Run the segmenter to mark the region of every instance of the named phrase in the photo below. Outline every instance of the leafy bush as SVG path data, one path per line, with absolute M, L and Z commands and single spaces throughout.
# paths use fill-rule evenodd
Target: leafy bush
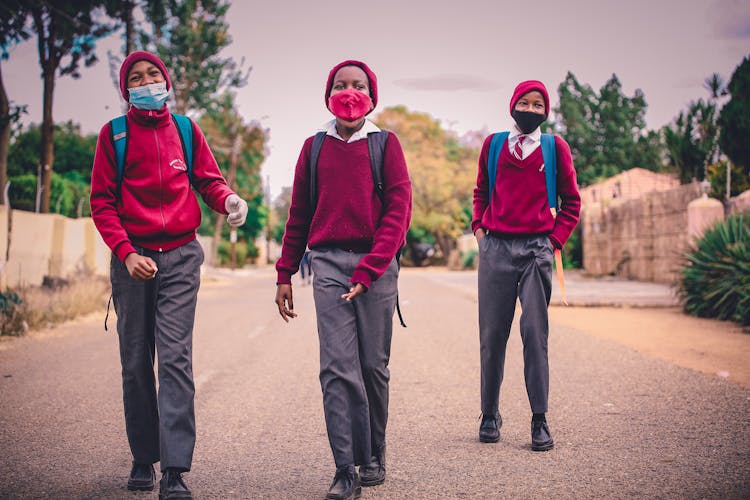
M 686 312 L 695 316 L 734 321 L 745 326 L 750 326 L 750 218 L 742 215 L 735 215 L 707 230 L 702 238 L 698 240 L 685 256 L 685 265 L 678 283 L 680 297 Z
M 0 294 L 0 335 L 19 336 L 25 332 L 28 327 L 25 323 L 22 316 L 21 312 L 22 299 L 16 292 L 7 292 L 4 294 Z
M 562 252 L 563 254 L 563 265 L 564 269 L 578 269 L 582 267 L 583 256 L 581 232 L 581 225 L 579 224 L 574 230 L 565 244 Z
M 221 240 L 218 247 L 219 266 L 230 266 L 231 262 L 231 243 L 225 240 Z M 235 245 L 236 265 L 239 269 L 243 267 L 248 257 L 248 245 L 243 241 L 238 241 Z
M 75 172 L 69 172 L 63 175 L 53 172 L 51 189 L 50 208 L 51 213 L 57 213 L 73 218 L 90 214 L 90 209 L 88 205 L 89 187 L 81 175 Z M 12 208 L 35 212 L 36 207 L 37 178 L 36 174 L 24 174 L 9 178 L 11 184 L 8 192 Z
M 478 251 L 475 249 L 470 249 L 462 254 L 461 257 L 462 269 L 476 269 L 477 263 Z

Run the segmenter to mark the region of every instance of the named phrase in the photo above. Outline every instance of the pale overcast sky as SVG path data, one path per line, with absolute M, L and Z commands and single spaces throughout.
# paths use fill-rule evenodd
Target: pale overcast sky
M 525 79 L 540 79 L 549 87 L 553 107 L 557 102 L 557 87 L 568 71 L 597 90 L 615 72 L 628 96 L 642 88 L 648 103 L 647 124 L 652 130 L 667 124 L 692 100 L 707 96 L 702 83 L 714 71 L 727 79 L 750 50 L 750 0 L 588 0 L 513 2 L 498 0 L 379 0 L 375 2 L 289 1 L 234 1 L 227 18 L 234 43 L 225 52 L 252 67 L 248 85 L 237 92 L 240 110 L 246 120 L 258 120 L 270 130 L 270 154 L 262 168 L 274 194 L 292 182 L 294 167 L 302 142 L 331 117 L 323 102 L 324 86 L 330 67 L 347 58 L 364 60 L 379 77 L 379 108 L 402 104 L 415 111 L 427 112 L 458 133 L 486 128 L 492 131 L 509 128 L 508 101 L 515 85 Z M 119 111 L 118 95 L 110 80 L 106 50 L 120 50 L 120 35 L 99 43 L 99 64 L 81 70 L 82 79 L 62 78 L 57 80 L 53 116 L 56 121 L 78 121 L 85 133 L 94 133 Z M 3 62 L 3 77 L 11 101 L 29 106 L 24 122 L 40 122 L 42 90 L 35 39 L 13 48 L 9 61 Z

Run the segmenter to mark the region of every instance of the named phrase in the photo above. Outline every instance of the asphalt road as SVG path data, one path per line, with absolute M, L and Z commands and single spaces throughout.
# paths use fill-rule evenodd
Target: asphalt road
M 551 408 L 548 419 L 557 446 L 552 452 L 530 452 L 530 413 L 523 383 L 521 345 L 516 323 L 511 338 L 501 401 L 504 423 L 499 444 L 479 444 L 479 363 L 476 306 L 472 283 L 408 269 L 401 278 L 401 304 L 409 328 L 395 328 L 391 362 L 391 408 L 388 435 L 388 478 L 384 485 L 363 490 L 362 498 L 608 498 L 631 497 L 672 498 L 748 498 L 750 489 L 750 390 L 638 353 L 616 343 L 561 326 L 551 326 Z M 311 288 L 294 285 L 297 320 L 285 325 L 273 305 L 274 275 L 268 270 L 207 279 L 200 293 L 195 335 L 194 363 L 198 438 L 192 470 L 185 478 L 197 498 L 322 498 L 335 471 L 325 431 L 317 369 L 318 356 Z M 116 334 L 102 331 L 102 315 L 0 345 L 0 498 L 156 498 L 156 493 L 130 493 L 124 488 L 131 461 L 124 430 Z

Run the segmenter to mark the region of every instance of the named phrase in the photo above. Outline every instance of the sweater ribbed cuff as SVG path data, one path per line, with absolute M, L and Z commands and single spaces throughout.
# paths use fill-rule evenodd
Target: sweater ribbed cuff
M 562 249 L 563 245 L 564 244 L 560 242 L 558 238 L 551 234 L 550 233 L 549 238 L 553 245 L 556 249 Z
M 286 272 L 279 271 L 278 273 L 277 271 L 277 284 L 291 284 L 291 274 Z
M 368 289 L 370 288 L 372 280 L 369 274 L 365 270 L 356 269 L 353 273 L 350 281 L 354 284 L 356 283 L 360 283 Z
M 115 254 L 124 265 L 127 255 L 131 253 L 137 253 L 137 251 L 134 247 L 130 242 L 124 242 L 118 246 L 115 251 Z

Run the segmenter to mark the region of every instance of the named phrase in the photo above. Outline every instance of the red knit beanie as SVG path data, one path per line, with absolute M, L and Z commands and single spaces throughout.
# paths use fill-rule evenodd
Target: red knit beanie
M 167 91 L 171 88 L 171 81 L 165 65 L 161 59 L 156 55 L 152 53 L 144 51 L 136 51 L 129 54 L 122 63 L 120 70 L 120 88 L 123 99 L 127 102 L 129 99 L 127 88 L 127 80 L 128 74 L 133 65 L 140 61 L 148 61 L 155 65 L 162 73 L 165 79 Z
M 518 100 L 531 91 L 537 91 L 541 93 L 545 104 L 545 116 L 548 116 L 550 111 L 549 96 L 546 88 L 542 82 L 535 80 L 529 80 L 519 83 L 515 89 L 510 102 L 510 110 L 511 116 Z
M 378 99 L 377 86 L 377 80 L 376 76 L 372 71 L 365 63 L 355 60 L 346 60 L 333 67 L 329 74 L 326 87 L 325 96 L 325 104 L 328 108 L 328 103 L 331 93 L 334 78 L 339 69 L 346 66 L 355 66 L 361 68 L 365 73 L 369 81 L 369 92 L 373 105 L 373 109 L 376 107 Z

